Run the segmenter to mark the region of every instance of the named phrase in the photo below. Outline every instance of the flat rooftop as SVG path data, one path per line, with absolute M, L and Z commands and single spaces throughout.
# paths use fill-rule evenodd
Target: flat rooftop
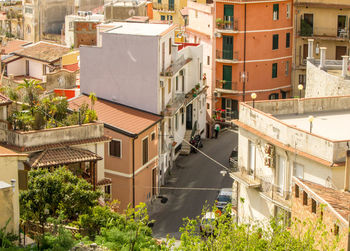
M 136 23 L 122 22 L 114 22 L 107 25 L 112 25 L 115 27 L 110 30 L 106 31 L 106 33 L 123 34 L 135 35 L 152 36 L 156 36 L 160 35 L 164 32 L 165 32 L 173 25 L 165 24 Z
M 336 141 L 339 140 L 350 140 L 350 133 L 349 126 L 347 122 L 350 121 L 350 110 L 342 110 L 340 111 L 329 111 L 298 114 L 274 115 L 274 117 L 287 124 L 295 127 L 309 132 L 310 128 L 309 115 L 314 117 L 312 125 L 312 134 L 320 136 L 327 139 Z

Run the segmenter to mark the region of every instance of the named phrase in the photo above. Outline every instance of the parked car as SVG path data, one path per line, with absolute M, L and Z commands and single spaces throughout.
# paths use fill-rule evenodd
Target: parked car
M 238 165 L 238 147 L 236 147 L 231 153 L 229 159 L 229 163 L 232 168 L 236 168 Z
M 213 212 L 206 212 L 206 213 L 202 218 L 200 224 L 200 230 L 201 234 L 205 235 L 209 235 L 214 233 L 214 230 L 217 223 L 215 213 Z
M 227 204 L 232 203 L 232 188 L 222 188 L 219 193 L 215 203 L 217 208 L 222 211 L 224 210 L 227 205 Z

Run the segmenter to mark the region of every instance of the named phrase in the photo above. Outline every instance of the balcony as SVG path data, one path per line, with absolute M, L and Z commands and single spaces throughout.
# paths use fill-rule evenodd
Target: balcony
M 238 61 L 238 51 L 226 50 L 216 50 L 216 61 L 220 63 L 237 63 Z
M 250 188 L 258 188 L 261 186 L 261 182 L 259 178 L 255 177 L 255 176 L 252 172 L 248 172 L 248 171 L 246 168 L 242 167 L 238 167 L 230 174 L 232 178 L 241 184 Z
M 291 206 L 291 192 L 289 191 L 285 191 L 279 186 L 275 184 L 273 184 L 273 177 L 264 177 L 260 178 L 261 182 L 260 191 L 260 195 L 265 199 L 286 210 L 290 210 Z
M 216 21 L 216 31 L 219 33 L 230 33 L 228 34 L 238 33 L 238 19 L 233 19 L 233 17 L 224 17 L 225 22 L 221 19 L 219 17 Z
M 175 11 L 174 4 L 166 4 L 155 2 L 153 2 L 153 9 L 156 10 L 165 12 L 169 12 L 174 13 Z
M 298 30 L 298 35 L 301 37 L 313 37 L 318 38 L 322 40 L 330 40 L 343 41 L 347 41 L 349 38 L 349 30 L 346 28 L 342 28 L 336 29 L 338 28 L 332 28 L 316 27 L 305 22 L 301 24 L 300 30 Z
M 217 93 L 228 94 L 237 94 L 239 92 L 238 89 L 238 84 L 239 83 L 230 81 L 222 80 L 216 80 L 216 83 L 215 90 Z

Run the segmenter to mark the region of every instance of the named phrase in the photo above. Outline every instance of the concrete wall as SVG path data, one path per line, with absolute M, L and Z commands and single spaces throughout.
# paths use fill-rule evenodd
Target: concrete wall
M 29 76 L 39 79 L 42 79 L 43 75 L 43 65 L 46 65 L 41 62 L 32 60 L 29 60 Z
M 306 98 L 311 97 L 320 97 L 333 96 L 350 95 L 350 79 L 345 79 L 339 75 L 338 76 L 331 74 L 324 70 L 319 69 L 318 67 L 309 61 L 307 62 L 306 79 L 306 85 L 305 96 Z M 339 73 L 341 73 L 341 68 L 339 68 Z
M 134 36 L 103 33 L 103 47 L 81 47 L 81 89 L 82 93 L 96 92 L 96 96 L 155 113 L 159 113 L 158 106 L 158 96 L 157 91 L 159 84 L 159 71 L 153 66 L 158 66 L 159 62 L 158 55 L 159 51 L 158 46 L 158 37 L 146 36 Z
M 103 124 L 99 123 L 89 123 L 91 124 L 76 125 L 72 126 L 62 127 L 32 131 L 23 132 L 15 131 L 7 131 L 8 136 L 7 143 L 15 145 L 21 147 L 28 147 L 42 145 L 51 144 L 59 142 L 66 142 L 85 139 L 97 138 L 103 136 Z
M 11 73 L 12 74 L 15 76 L 22 76 L 26 74 L 25 64 L 25 60 L 24 59 L 20 59 L 18 60 L 17 60 L 7 64 L 7 69 L 8 77 Z
M 43 87 L 47 90 L 45 91 L 50 91 L 56 88 L 61 88 L 68 89 L 72 88 L 77 85 L 76 84 L 76 80 L 77 72 L 73 72 L 63 69 L 50 73 L 49 72 L 46 76 L 46 85 L 45 83 Z

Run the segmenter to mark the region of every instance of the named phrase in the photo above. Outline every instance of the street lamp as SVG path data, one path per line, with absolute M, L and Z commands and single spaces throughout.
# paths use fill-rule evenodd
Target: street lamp
M 300 96 L 299 94 L 299 98 L 301 98 L 301 93 L 304 87 L 302 84 L 299 84 L 298 87 Z
M 312 125 L 314 118 L 311 114 L 308 118 L 308 119 L 310 123 L 310 133 L 312 133 L 312 129 L 313 123 Z
M 251 96 L 251 97 L 253 101 L 253 108 L 255 108 L 255 100 L 257 96 L 257 94 L 256 93 L 252 93 Z

